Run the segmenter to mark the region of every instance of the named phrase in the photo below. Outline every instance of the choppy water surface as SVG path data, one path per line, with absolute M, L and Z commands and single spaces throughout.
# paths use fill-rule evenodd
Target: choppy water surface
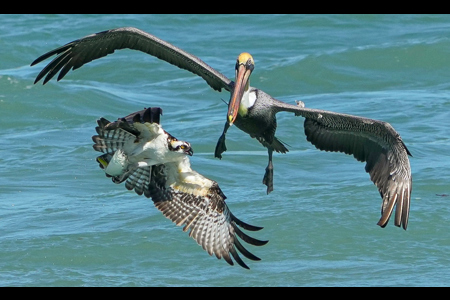
M 450 283 L 449 184 L 450 66 L 450 16 L 446 15 L 262 15 L 211 15 L 0 15 L 0 141 L 0 286 L 446 286 Z M 136 26 L 196 55 L 227 76 L 234 77 L 235 58 L 245 50 L 253 55 L 256 65 L 252 78 L 253 85 L 284 101 L 303 100 L 307 106 L 369 117 L 389 122 L 401 135 L 412 154 L 413 191 L 409 226 L 407 232 L 390 224 L 384 230 L 378 227 L 381 200 L 363 165 L 345 154 L 320 152 L 307 142 L 303 133 L 303 119 L 279 113 L 277 136 L 290 145 L 290 153 L 274 155 L 275 191 L 268 196 L 261 182 L 267 162 L 267 151 L 237 128 L 231 128 L 227 137 L 228 150 L 221 161 L 213 157 L 214 147 L 224 125 L 228 94 L 215 92 L 200 78 L 147 55 L 134 51 L 124 50 L 86 65 L 57 82 L 33 85 L 34 79 L 45 63 L 30 68 L 30 63 L 41 54 L 87 34 L 122 26 Z M 247 247 L 263 260 L 257 262 L 245 260 L 252 270 L 245 270 L 208 256 L 197 244 L 153 207 L 151 200 L 136 195 L 106 178 L 95 161 L 96 154 L 91 145 L 97 118 L 104 117 L 112 120 L 148 106 L 163 107 L 162 124 L 167 131 L 193 145 L 196 154 L 191 159 L 194 169 L 219 183 L 234 214 L 246 222 L 266 228 L 252 236 L 270 241 L 265 247 Z

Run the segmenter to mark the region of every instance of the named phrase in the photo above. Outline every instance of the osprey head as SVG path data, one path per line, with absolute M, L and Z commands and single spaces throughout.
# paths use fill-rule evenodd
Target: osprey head
M 172 139 L 170 139 L 168 144 L 169 146 L 169 150 L 175 152 L 175 153 L 179 153 L 191 156 L 193 155 L 193 151 L 191 147 L 190 143 L 183 141 L 178 140 L 174 138 Z

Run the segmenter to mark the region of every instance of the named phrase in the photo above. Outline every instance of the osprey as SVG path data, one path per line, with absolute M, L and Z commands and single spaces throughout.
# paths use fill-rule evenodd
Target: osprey
M 153 200 L 155 206 L 168 218 L 178 226 L 184 225 L 183 232 L 190 230 L 189 235 L 211 255 L 221 258 L 233 266 L 231 255 L 241 267 L 248 268 L 237 253 L 236 248 L 246 257 L 252 260 L 261 260 L 244 248 L 237 237 L 252 245 L 261 246 L 269 242 L 255 239 L 242 232 L 238 226 L 251 231 L 257 231 L 263 228 L 250 225 L 236 218 L 231 212 L 225 202 L 226 197 L 221 190 L 218 183 L 205 177 L 191 169 L 189 157 L 193 155 L 193 150 L 188 142 L 178 140 L 163 129 L 159 123 L 162 110 L 154 107 L 145 109 L 131 114 L 114 122 L 110 122 L 103 117 L 98 120 L 96 130 L 98 134 L 92 137 L 94 143 L 93 148 L 97 151 L 105 153 L 96 158 L 100 167 L 104 170 L 107 177 L 111 177 L 114 183 L 119 184 L 125 181 L 125 187 L 129 190 L 134 190 L 139 195 L 144 195 Z

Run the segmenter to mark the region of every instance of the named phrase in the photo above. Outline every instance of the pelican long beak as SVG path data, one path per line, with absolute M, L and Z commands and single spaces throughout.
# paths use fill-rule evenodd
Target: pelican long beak
M 239 55 L 236 67 L 236 77 L 234 90 L 231 96 L 229 104 L 228 116 L 228 120 L 230 127 L 236 119 L 244 92 L 249 89 L 249 78 L 253 70 L 254 66 L 253 58 L 247 53 L 243 53 Z

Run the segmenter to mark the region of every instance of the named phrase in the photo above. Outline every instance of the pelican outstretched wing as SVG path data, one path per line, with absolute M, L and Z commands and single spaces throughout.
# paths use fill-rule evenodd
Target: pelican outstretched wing
M 304 127 L 306 137 L 318 150 L 341 152 L 354 156 L 358 161 L 366 162 L 365 170 L 370 174 L 370 178 L 377 187 L 382 198 L 381 217 L 377 224 L 382 227 L 386 226 L 396 206 L 395 225 L 406 229 L 408 224 L 412 183 L 411 169 L 408 156 L 412 156 L 399 134 L 389 123 L 372 119 L 328 111 L 295 106 L 274 99 L 279 111 L 287 111 L 292 112 L 305 118 Z
M 178 67 L 189 71 L 203 78 L 214 90 L 221 91 L 222 88 L 229 91 L 233 88 L 234 83 L 224 75 L 214 69 L 197 57 L 169 43 L 139 29 L 131 27 L 123 27 L 99 32 L 73 41 L 44 54 L 31 63 L 32 66 L 54 55 L 57 55 L 38 75 L 34 83 L 36 83 L 45 76 L 43 84 L 49 81 L 56 74 L 60 71 L 57 80 L 61 79 L 72 69 L 74 70 L 91 61 L 105 56 L 112 53 L 116 50 L 128 48 L 129 49 L 138 50 L 163 60 Z
M 353 155 L 358 161 L 366 162 L 365 170 L 369 173 L 373 183 L 377 186 L 382 199 L 381 218 L 377 224 L 382 227 L 386 226 L 392 214 L 394 208 L 396 205 L 395 225 L 406 229 L 408 224 L 412 183 L 411 170 L 408 157 L 410 153 L 404 144 L 400 136 L 389 123 L 362 118 L 358 119 L 353 118 L 344 120 L 341 116 L 337 121 L 342 123 L 342 128 L 335 127 L 328 127 L 326 122 L 306 118 L 304 125 L 307 139 L 320 150 L 340 152 Z

